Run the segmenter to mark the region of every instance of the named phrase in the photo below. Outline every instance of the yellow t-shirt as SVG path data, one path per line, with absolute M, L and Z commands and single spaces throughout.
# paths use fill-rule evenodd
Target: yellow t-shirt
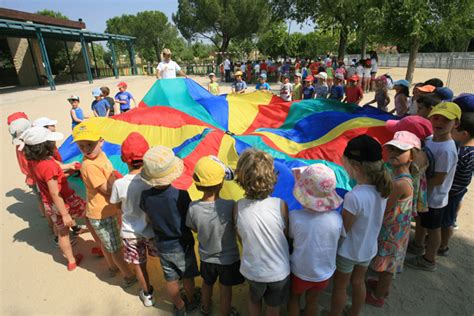
M 119 208 L 108 201 L 109 197 L 104 196 L 103 194 L 99 192 L 98 188 L 108 181 L 112 177 L 113 167 L 111 163 L 102 151 L 95 159 L 90 159 L 84 158 L 84 159 L 81 169 L 81 175 L 86 189 L 87 197 L 87 217 L 93 219 L 102 219 L 116 215 L 119 211 Z
M 209 83 L 209 92 L 214 95 L 218 95 L 219 93 L 218 89 L 219 87 L 218 83 L 216 82 L 212 82 L 214 83 Z

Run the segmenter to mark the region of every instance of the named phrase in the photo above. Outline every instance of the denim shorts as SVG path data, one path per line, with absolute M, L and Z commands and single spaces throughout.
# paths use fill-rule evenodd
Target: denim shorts
M 352 273 L 354 266 L 358 265 L 359 266 L 368 267 L 370 263 L 370 259 L 369 261 L 359 262 L 337 255 L 336 262 L 336 266 L 338 271 L 344 273 Z
M 195 254 L 194 247 L 190 246 L 184 251 L 173 253 L 159 253 L 160 260 L 165 280 L 169 282 L 179 280 L 185 278 L 193 278 L 200 275 L 198 268 Z
M 449 198 L 448 205 L 444 208 L 441 226 L 443 228 L 447 228 L 453 226 L 456 220 L 456 216 L 457 210 L 464 196 L 467 191 L 467 189 L 464 190 L 454 195 L 450 195 Z
M 120 228 L 118 222 L 117 216 L 112 216 L 102 219 L 89 219 L 91 224 L 99 238 L 103 246 L 108 253 L 115 253 L 122 248 L 122 239 L 120 235 Z

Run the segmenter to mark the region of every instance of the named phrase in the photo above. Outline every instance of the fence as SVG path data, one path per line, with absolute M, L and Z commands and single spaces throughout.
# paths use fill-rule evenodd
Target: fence
M 474 58 L 451 58 L 450 64 L 446 86 L 453 90 L 454 94 L 457 95 L 464 92 L 474 93 Z

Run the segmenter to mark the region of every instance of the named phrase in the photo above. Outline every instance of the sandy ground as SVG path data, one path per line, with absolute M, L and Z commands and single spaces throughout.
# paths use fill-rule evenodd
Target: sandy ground
M 4 127 L 1 131 L 1 184 L 0 243 L 2 258 L 0 262 L 0 315 L 135 315 L 170 315 L 171 305 L 166 299 L 158 260 L 150 260 L 149 267 L 157 301 L 156 308 L 144 308 L 137 297 L 138 286 L 125 291 L 120 288 L 120 277 L 107 278 L 105 260 L 88 255 L 92 244 L 90 234 L 83 234 L 74 249 L 86 255 L 80 268 L 73 272 L 67 272 L 60 250 L 55 248 L 45 220 L 39 215 L 34 195 L 26 186 L 17 165 L 13 148 L 6 126 L 6 115 L 16 111 L 24 111 L 33 119 L 42 116 L 58 119 L 57 129 L 68 135 L 70 130 L 69 106 L 65 98 L 72 94 L 80 95 L 83 109 L 87 112 L 92 98 L 91 91 L 93 87 L 107 85 L 113 89 L 119 80 L 113 79 L 95 80 L 92 85 L 85 82 L 61 85 L 53 93 L 47 88 L 39 88 L 10 91 L 2 91 L 0 95 L 0 113 Z M 364 307 L 363 315 L 474 315 L 474 234 L 474 218 L 471 212 L 474 206 L 473 185 L 467 195 L 459 219 L 459 229 L 452 240 L 450 257 L 439 259 L 438 271 L 434 273 L 417 271 L 407 268 L 395 281 L 385 308 L 379 309 L 369 306 Z M 120 80 L 128 81 L 129 89 L 140 101 L 154 82 L 154 77 L 127 77 Z M 246 309 L 247 287 L 243 285 L 234 289 L 234 304 L 243 315 L 248 314 Z M 422 81 L 436 76 L 446 81 L 447 70 L 416 69 L 415 81 Z M 390 72 L 395 80 L 404 77 L 405 69 L 385 69 L 380 72 Z M 320 304 L 327 308 L 330 296 L 327 291 Z M 207 84 L 207 77 L 193 77 L 200 83 Z M 223 92 L 229 92 L 229 86 L 221 85 Z M 373 93 L 365 97 L 365 102 L 373 98 Z M 214 303 L 218 304 L 218 297 L 215 292 Z

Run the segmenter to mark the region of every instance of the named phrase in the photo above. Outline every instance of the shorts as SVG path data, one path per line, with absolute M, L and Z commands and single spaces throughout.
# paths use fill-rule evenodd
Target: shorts
M 428 229 L 437 229 L 441 227 L 445 207 L 443 208 L 429 208 L 428 212 L 420 213 L 419 214 L 420 222 L 422 227 Z
M 370 260 L 368 261 L 359 262 L 351 260 L 347 258 L 337 255 L 336 262 L 337 271 L 344 273 L 352 273 L 355 265 L 359 266 L 368 267 L 370 263 Z
M 200 275 L 193 246 L 189 246 L 187 250 L 182 252 L 172 253 L 160 253 L 159 255 L 162 268 L 164 275 L 165 280 L 169 282 L 179 280 L 183 278 L 187 279 L 189 278 L 193 278 Z
M 120 227 L 116 216 L 113 216 L 102 219 L 89 219 L 91 224 L 99 238 L 103 246 L 107 252 L 111 253 L 115 253 L 121 249 L 122 245 L 122 240 L 120 234 Z
M 203 279 L 206 284 L 212 286 L 216 281 L 219 277 L 219 283 L 225 286 L 233 286 L 238 285 L 244 283 L 245 279 L 244 278 L 239 271 L 240 267 L 240 260 L 230 265 L 224 265 L 212 263 L 205 262 L 201 261 L 200 269 L 201 275 Z
M 120 112 L 123 113 L 130 111 L 130 108 L 128 108 L 122 109 L 121 107 Z
M 444 208 L 441 227 L 444 228 L 448 228 L 452 226 L 454 226 L 454 224 L 456 220 L 457 210 L 464 196 L 467 191 L 467 189 L 465 189 L 460 192 L 454 195 L 450 195 L 449 198 L 448 205 Z
M 301 279 L 295 275 L 291 273 L 291 286 L 292 292 L 298 295 L 300 295 L 307 291 L 321 292 L 325 290 L 329 284 L 330 279 L 318 282 L 306 281 Z
M 146 263 L 147 259 L 147 254 L 152 257 L 158 257 L 159 253 L 154 244 L 154 239 L 138 238 L 124 238 L 123 243 L 125 247 L 124 256 L 124 260 L 128 263 L 134 264 L 136 265 Z
M 259 282 L 246 279 L 249 285 L 250 298 L 252 302 L 257 303 L 264 299 L 265 303 L 266 304 L 272 307 L 277 307 L 286 304 L 288 298 L 290 286 L 290 274 L 286 278 L 280 281 L 267 283 L 265 282 Z
M 80 197 L 74 193 L 64 199 L 64 203 L 67 210 L 72 219 L 84 218 L 86 214 L 86 202 Z M 65 227 L 63 221 L 62 217 L 57 207 L 52 203 L 45 203 L 45 211 L 51 219 L 54 224 L 58 229 L 62 229 Z

